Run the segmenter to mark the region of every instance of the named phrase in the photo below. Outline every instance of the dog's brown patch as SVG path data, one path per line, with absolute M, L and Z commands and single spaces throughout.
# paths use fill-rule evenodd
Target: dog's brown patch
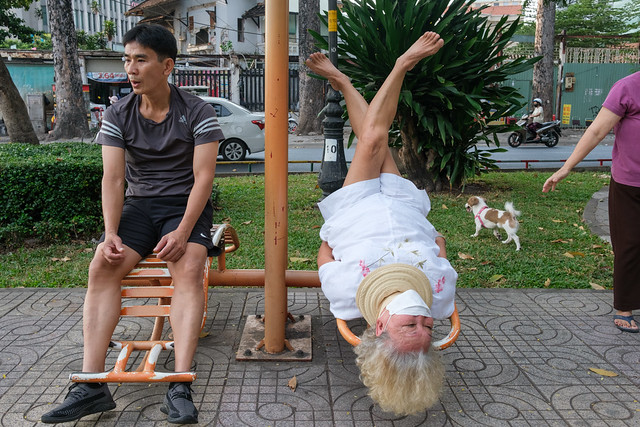
M 479 198 L 475 196 L 472 196 L 468 198 L 467 203 L 470 206 L 474 206 L 478 204 L 479 202 Z

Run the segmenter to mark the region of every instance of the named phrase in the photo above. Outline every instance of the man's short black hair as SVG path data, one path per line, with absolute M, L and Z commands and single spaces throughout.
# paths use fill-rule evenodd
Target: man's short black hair
M 131 42 L 137 42 L 144 47 L 152 49 L 158 55 L 158 59 L 162 61 L 166 58 L 171 58 L 175 63 L 177 55 L 177 45 L 176 40 L 172 33 L 165 27 L 157 24 L 138 24 L 124 34 L 122 42 L 124 46 Z

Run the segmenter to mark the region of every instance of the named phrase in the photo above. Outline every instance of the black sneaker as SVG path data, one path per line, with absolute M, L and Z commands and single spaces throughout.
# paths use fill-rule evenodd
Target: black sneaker
M 76 420 L 84 416 L 114 409 L 116 405 L 106 384 L 74 383 L 69 387 L 69 391 L 63 403 L 55 409 L 43 415 L 40 420 L 44 423 L 61 423 Z
M 198 412 L 193 403 L 191 393 L 190 383 L 185 383 L 179 382 L 175 383 L 171 382 L 169 386 L 169 390 L 165 396 L 163 405 L 160 408 L 162 412 L 168 415 L 167 421 L 176 424 L 194 424 L 198 423 Z

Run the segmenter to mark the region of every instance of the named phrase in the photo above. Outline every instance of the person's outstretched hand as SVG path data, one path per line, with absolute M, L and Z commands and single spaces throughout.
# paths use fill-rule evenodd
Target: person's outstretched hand
M 542 192 L 547 192 L 556 190 L 556 185 L 570 173 L 564 169 L 560 169 L 554 173 L 551 177 L 547 179 L 543 185 Z

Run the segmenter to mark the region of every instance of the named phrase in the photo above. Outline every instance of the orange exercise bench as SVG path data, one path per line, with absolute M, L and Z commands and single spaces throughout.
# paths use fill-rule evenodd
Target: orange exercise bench
M 442 350 L 451 346 L 456 340 L 460 333 L 460 321 L 457 306 L 454 304 L 454 312 L 449 318 L 451 326 L 450 332 L 443 339 L 433 342 L 433 346 L 438 350 Z M 350 329 L 345 320 L 341 319 L 336 319 L 338 329 L 343 338 L 350 344 L 353 346 L 357 346 L 361 340 Z
M 93 373 L 71 373 L 70 380 L 76 382 L 190 382 L 195 380 L 196 372 L 158 372 L 154 370 L 161 350 L 173 350 L 173 341 L 161 340 L 165 319 L 169 317 L 171 299 L 173 292 L 172 280 L 166 263 L 153 255 L 139 262 L 131 272 L 122 280 L 121 295 L 123 300 L 139 302 L 138 304 L 122 306 L 120 315 L 124 317 L 155 317 L 154 327 L 149 339 L 145 341 L 111 341 L 109 347 L 120 350 L 118 358 L 113 369 L 107 372 Z M 239 246 L 239 240 L 235 229 L 228 224 L 213 225 L 211 232 L 214 245 L 222 249 L 218 257 L 218 268 L 224 268 L 225 254 L 236 250 Z M 213 257 L 208 257 L 204 263 L 203 291 L 205 295 L 205 305 L 201 329 L 205 325 L 207 313 L 208 287 L 210 267 Z M 135 371 L 126 371 L 129 358 L 133 351 L 147 351 L 146 355 Z M 157 299 L 157 305 L 144 304 L 149 299 Z

